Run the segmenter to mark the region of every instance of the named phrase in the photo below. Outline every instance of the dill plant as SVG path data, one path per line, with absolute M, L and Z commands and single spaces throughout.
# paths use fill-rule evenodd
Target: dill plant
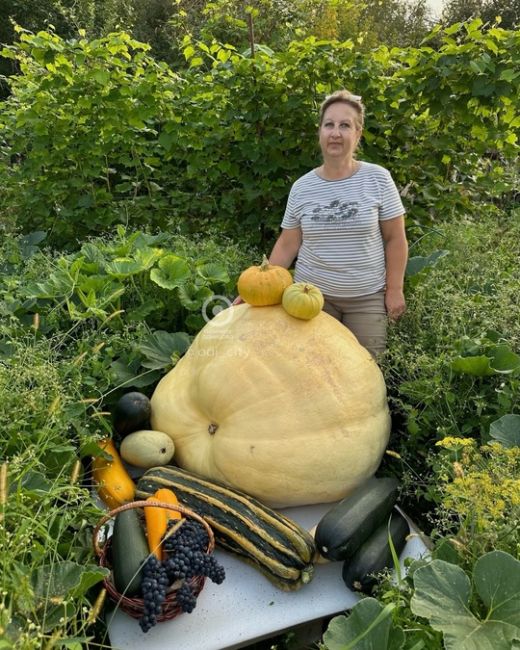
M 438 488 L 439 500 L 436 515 L 437 529 L 433 532 L 437 537 L 450 539 L 459 556 L 462 566 L 471 567 L 478 557 L 492 550 L 501 550 L 520 558 L 520 447 L 514 446 L 508 448 L 497 442 L 479 446 L 474 439 L 446 437 L 435 444 L 439 449 L 432 462 Z

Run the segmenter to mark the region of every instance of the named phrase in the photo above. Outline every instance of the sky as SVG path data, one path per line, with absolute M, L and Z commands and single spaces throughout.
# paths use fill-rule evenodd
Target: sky
M 442 9 L 443 4 L 443 0 L 427 0 L 427 4 L 430 8 L 436 17 L 440 16 Z

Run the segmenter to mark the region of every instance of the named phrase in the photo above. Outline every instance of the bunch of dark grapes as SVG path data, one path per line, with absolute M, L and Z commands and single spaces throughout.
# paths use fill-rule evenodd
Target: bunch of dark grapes
M 184 519 L 178 529 L 170 536 L 166 535 L 166 538 L 163 543 L 163 547 L 166 552 L 172 554 L 176 552 L 183 546 L 193 550 L 203 551 L 207 548 L 209 541 L 208 533 L 202 523 L 192 519 Z M 175 522 L 171 521 L 169 527 Z
M 208 555 L 204 552 L 210 541 L 205 527 L 196 520 L 184 520 L 182 526 L 163 541 L 163 547 L 168 556 L 165 562 L 168 577 L 172 582 L 179 579 L 189 579 L 196 576 L 203 576 L 207 577 L 217 584 L 221 584 L 225 578 L 225 570 L 212 555 Z
M 186 582 L 181 585 L 177 591 L 176 598 L 177 602 L 181 608 L 183 612 L 188 613 L 192 612 L 196 605 L 196 597 L 192 590 L 191 586 Z
M 148 631 L 157 623 L 157 617 L 161 612 L 169 585 L 178 580 L 184 581 L 176 592 L 176 600 L 182 611 L 190 614 L 195 608 L 197 598 L 188 581 L 191 577 L 202 576 L 207 577 L 217 584 L 221 584 L 225 578 L 225 570 L 212 555 L 206 553 L 209 541 L 208 533 L 203 525 L 196 520 L 184 519 L 179 527 L 173 534 L 165 536 L 162 547 L 165 552 L 165 559 L 161 562 L 152 554 L 149 558 L 143 568 L 142 593 L 144 604 L 144 612 L 139 622 L 144 633 Z
M 213 582 L 218 585 L 222 584 L 225 578 L 225 570 L 223 566 L 219 564 L 217 560 L 211 555 L 205 555 L 204 560 L 204 565 L 202 575 L 207 577 Z
M 167 574 L 164 564 L 160 562 L 156 556 L 152 554 L 148 558 L 143 568 L 141 588 L 143 599 L 143 605 L 144 611 L 139 623 L 144 633 L 148 631 L 157 623 L 157 616 L 161 613 L 163 601 L 165 600 L 168 587 L 170 583 Z

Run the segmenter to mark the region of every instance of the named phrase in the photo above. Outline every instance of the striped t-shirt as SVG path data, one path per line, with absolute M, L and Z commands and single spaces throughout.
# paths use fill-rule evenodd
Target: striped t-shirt
M 369 295 L 385 288 L 385 259 L 383 242 L 379 221 L 391 219 L 404 214 L 404 209 L 397 189 L 389 172 L 384 167 L 362 161 L 357 171 L 348 178 L 331 181 L 323 179 L 313 170 L 298 179 L 291 188 L 284 217 L 281 226 L 285 229 L 301 227 L 302 241 L 295 267 L 295 282 L 306 281 L 318 286 L 324 294 L 333 297 L 352 297 Z

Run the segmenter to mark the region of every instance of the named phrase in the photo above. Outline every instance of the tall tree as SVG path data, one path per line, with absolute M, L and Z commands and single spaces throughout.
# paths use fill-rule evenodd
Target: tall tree
M 447 25 L 459 22 L 463 22 L 469 19 L 478 17 L 490 26 L 496 22 L 497 17 L 500 17 L 500 27 L 507 29 L 517 29 L 520 25 L 520 0 L 447 0 L 442 15 L 442 22 Z

